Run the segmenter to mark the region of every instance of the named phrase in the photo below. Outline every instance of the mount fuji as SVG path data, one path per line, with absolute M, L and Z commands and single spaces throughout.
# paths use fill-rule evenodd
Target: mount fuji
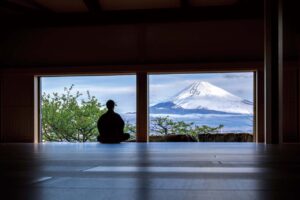
M 158 103 L 150 107 L 150 113 L 157 114 L 178 114 L 182 115 L 187 114 L 246 114 L 253 115 L 253 103 L 247 100 L 241 98 L 227 91 L 208 82 L 200 81 L 196 81 L 171 98 L 166 101 Z

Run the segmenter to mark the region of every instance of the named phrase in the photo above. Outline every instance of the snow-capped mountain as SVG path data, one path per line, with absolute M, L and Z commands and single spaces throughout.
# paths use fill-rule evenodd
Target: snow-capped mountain
M 197 81 L 192 84 L 167 101 L 159 103 L 155 105 L 150 107 L 150 113 L 187 114 L 195 113 L 206 114 L 225 114 L 229 113 L 238 114 L 253 114 L 253 103 L 230 93 L 229 92 L 210 83 L 201 81 Z

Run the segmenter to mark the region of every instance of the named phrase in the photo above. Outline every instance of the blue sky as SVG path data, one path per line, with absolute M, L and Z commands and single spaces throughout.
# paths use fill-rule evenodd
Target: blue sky
M 74 91 L 79 91 L 84 94 L 89 90 L 90 94 L 97 97 L 100 103 L 104 104 L 109 99 L 115 100 L 117 104 L 116 111 L 122 113 L 135 111 L 136 101 L 136 80 L 135 75 L 119 75 L 117 76 L 88 76 L 56 77 L 43 77 L 41 80 L 43 93 L 63 92 L 64 87 L 69 87 L 74 83 Z M 150 105 L 166 100 L 174 95 L 189 85 L 198 80 L 210 82 L 210 83 L 222 88 L 235 95 L 248 100 L 253 101 L 253 72 L 248 72 L 246 73 L 213 73 L 191 74 L 185 74 L 149 75 L 149 101 Z

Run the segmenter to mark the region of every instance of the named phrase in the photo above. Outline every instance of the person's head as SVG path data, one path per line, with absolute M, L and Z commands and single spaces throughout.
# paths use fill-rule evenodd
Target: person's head
M 106 106 L 108 110 L 113 110 L 116 104 L 115 103 L 113 100 L 109 100 L 106 102 Z

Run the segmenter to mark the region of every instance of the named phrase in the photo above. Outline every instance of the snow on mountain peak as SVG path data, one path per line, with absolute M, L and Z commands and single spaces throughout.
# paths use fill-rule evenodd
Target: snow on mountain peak
M 177 100 L 193 96 L 209 96 L 207 97 L 212 96 L 228 98 L 230 97 L 230 98 L 238 100 L 242 100 L 242 99 L 226 91 L 225 90 L 211 84 L 211 83 L 203 81 L 196 81 L 183 90 L 178 94 L 175 97 Z
M 186 109 L 206 109 L 218 111 L 231 113 L 252 114 L 253 112 L 253 107 L 250 103 L 245 103 L 245 100 L 237 96 L 232 94 L 227 91 L 212 84 L 208 82 L 202 81 L 196 81 L 190 85 L 186 88 L 173 97 L 170 101 L 174 103 L 178 107 Z

